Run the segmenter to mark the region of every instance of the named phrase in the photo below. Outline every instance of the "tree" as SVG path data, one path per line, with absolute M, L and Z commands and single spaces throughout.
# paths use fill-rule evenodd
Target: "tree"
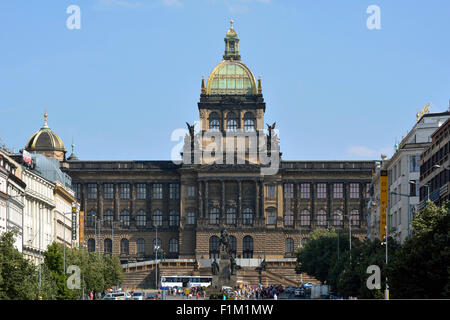
M 392 298 L 416 298 L 420 299 L 441 298 L 450 298 L 449 286 L 450 280 L 450 248 L 449 243 L 450 237 L 450 203 L 446 202 L 441 207 L 437 207 L 433 202 L 428 201 L 427 205 L 421 212 L 417 213 L 415 218 L 411 221 L 412 227 L 413 235 L 405 241 L 394 260 L 390 264 L 388 268 L 389 286 L 390 284 Z
M 38 276 L 35 267 L 27 260 L 23 256 L 14 246 L 14 236 L 17 234 L 14 231 L 3 233 L 0 237 L 0 300 L 8 300 L 13 299 L 24 300 L 37 299 L 38 295 Z
M 310 233 L 308 242 L 297 253 L 297 258 L 298 264 L 296 268 L 297 273 L 305 272 L 323 283 L 329 280 L 329 274 L 331 267 L 337 259 L 338 243 L 338 235 L 335 230 L 328 230 L 323 228 L 319 228 L 314 230 Z M 339 234 L 339 245 L 340 255 L 349 249 L 349 244 L 348 237 L 344 234 Z M 352 245 L 356 245 L 360 242 L 356 238 L 352 238 Z
M 47 250 L 44 254 L 44 259 L 45 271 L 48 275 L 46 273 L 46 278 L 53 282 L 53 286 L 49 286 L 49 290 L 53 291 L 56 289 L 56 299 L 67 299 L 72 298 L 66 285 L 66 276 L 64 271 L 63 254 L 63 249 L 61 245 L 54 242 L 49 246 L 48 245 Z M 53 296 L 55 293 L 53 292 Z

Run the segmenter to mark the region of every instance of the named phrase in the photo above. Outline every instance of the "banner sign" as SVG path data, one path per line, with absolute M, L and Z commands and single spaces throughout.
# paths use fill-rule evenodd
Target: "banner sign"
M 77 236 L 77 209 L 76 207 L 72 207 L 72 240 L 76 240 Z
M 79 230 L 80 234 L 79 235 L 80 247 L 82 246 L 83 240 L 83 233 L 84 217 L 84 212 L 82 211 L 80 211 L 80 216 L 79 214 L 80 219 Z
M 388 225 L 388 221 L 387 217 L 388 213 L 388 177 L 387 170 L 381 170 L 380 177 L 380 239 L 383 243 L 386 239 L 387 229 Z

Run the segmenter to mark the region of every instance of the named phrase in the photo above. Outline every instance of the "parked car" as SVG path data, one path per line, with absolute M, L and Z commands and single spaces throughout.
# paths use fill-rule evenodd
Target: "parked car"
M 125 292 L 125 300 L 132 300 L 132 296 L 130 292 Z
M 313 284 L 314 283 L 309 282 L 304 284 L 303 283 L 303 288 L 312 288 Z
M 103 298 L 102 300 L 116 300 L 115 297 L 113 297 L 112 293 L 107 293 Z
M 132 296 L 132 299 L 135 300 L 143 300 L 144 298 L 144 293 L 142 292 L 134 292 Z
M 150 295 L 146 297 L 145 300 L 160 300 L 157 296 L 153 295 Z
M 124 300 L 128 299 L 126 297 L 126 293 L 124 292 L 114 292 L 116 293 L 112 293 L 112 298 L 113 296 L 114 300 Z

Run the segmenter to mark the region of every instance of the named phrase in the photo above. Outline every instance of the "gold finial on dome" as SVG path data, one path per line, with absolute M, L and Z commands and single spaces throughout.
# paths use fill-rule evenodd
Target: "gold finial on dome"
M 230 27 L 228 31 L 227 32 L 226 36 L 229 37 L 237 37 L 237 33 L 235 31 L 233 26 L 234 22 L 231 18 L 230 23 Z
M 47 128 L 48 128 L 47 119 L 48 116 L 46 111 L 45 109 L 44 118 L 44 126 L 42 127 Z

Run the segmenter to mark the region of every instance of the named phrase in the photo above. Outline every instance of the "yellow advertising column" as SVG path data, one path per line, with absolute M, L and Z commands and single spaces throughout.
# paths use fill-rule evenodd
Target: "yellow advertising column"
M 381 242 L 387 241 L 386 240 L 386 236 L 388 224 L 387 218 L 388 212 L 388 179 L 387 170 L 382 170 L 380 174 L 380 238 Z
M 79 244 L 80 248 L 83 248 L 83 236 L 84 218 L 84 211 L 80 211 L 79 215 L 80 219 L 79 226 Z

